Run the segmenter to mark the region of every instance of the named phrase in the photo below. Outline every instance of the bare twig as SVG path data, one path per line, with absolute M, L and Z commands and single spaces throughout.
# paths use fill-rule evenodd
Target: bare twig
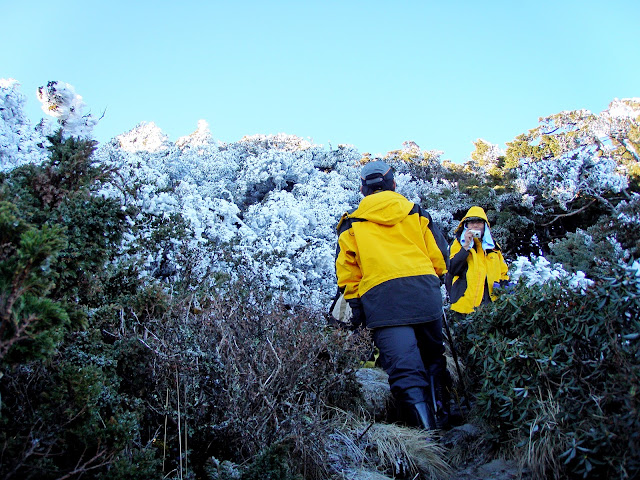
M 182 454 L 182 447 L 181 424 L 181 418 L 180 401 L 179 384 L 179 380 L 178 371 L 176 367 L 176 386 L 177 402 L 178 424 L 178 431 L 179 453 L 179 476 L 181 480 L 183 477 Z
M 167 387 L 165 407 L 164 431 L 163 448 L 163 473 L 165 470 L 166 449 L 167 435 L 167 426 L 168 416 L 169 394 L 169 387 Z
M 102 467 L 111 463 L 112 454 L 105 456 L 107 453 L 107 449 L 100 450 L 100 445 L 98 445 L 98 449 L 95 455 L 81 464 L 84 457 L 85 450 L 79 460 L 74 469 L 56 480 L 65 480 L 73 477 L 77 475 L 81 475 L 89 471 Z M 100 463 L 91 464 L 105 457 Z
M 189 478 L 188 477 L 188 445 L 187 441 L 188 437 L 187 418 L 187 416 L 185 416 L 184 423 L 184 437 L 185 465 L 185 477 Z M 185 381 L 184 388 L 185 389 L 184 396 L 184 397 L 186 403 L 187 395 L 187 384 Z
M 14 335 L 10 338 L 4 341 L 0 342 L 0 359 L 2 359 L 13 345 L 18 342 L 24 340 L 31 338 L 27 332 L 26 334 L 28 328 L 34 324 L 39 318 L 32 314 L 24 320 L 23 320 L 22 324 L 16 327 Z M 2 323 L 3 327 L 9 323 L 8 319 L 6 323 L 3 318 Z M 4 331 L 4 328 L 1 330 Z

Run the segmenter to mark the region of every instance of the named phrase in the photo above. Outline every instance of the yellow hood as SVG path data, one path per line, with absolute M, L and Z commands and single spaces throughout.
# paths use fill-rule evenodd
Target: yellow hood
M 357 210 L 351 213 L 349 216 L 365 219 L 381 225 L 394 225 L 405 219 L 413 207 L 414 204 L 397 192 L 387 190 L 374 193 L 365 197 L 361 202 Z
M 468 211 L 461 221 L 456 229 L 456 232 L 460 231 L 463 227 L 466 220 L 470 218 L 482 218 L 490 228 L 490 224 L 486 214 L 483 208 L 478 206 L 472 206 Z

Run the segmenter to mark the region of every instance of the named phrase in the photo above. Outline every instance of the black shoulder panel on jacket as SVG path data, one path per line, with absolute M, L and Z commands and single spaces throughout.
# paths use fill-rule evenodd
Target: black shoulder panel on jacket
M 338 225 L 337 228 L 338 237 L 339 236 L 345 231 L 351 228 L 352 224 L 355 222 L 363 222 L 367 221 L 366 219 L 355 217 L 347 217 L 342 219 Z
M 412 208 L 409 212 L 409 215 L 416 214 L 416 213 L 421 214 L 421 209 L 419 205 L 414 203 Z

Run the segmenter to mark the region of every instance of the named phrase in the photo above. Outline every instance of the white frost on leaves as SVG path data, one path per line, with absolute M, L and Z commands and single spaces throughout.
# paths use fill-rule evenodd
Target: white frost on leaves
M 194 132 L 173 142 L 153 123 L 144 122 L 98 147 L 94 159 L 117 172 L 112 182 L 104 185 L 100 195 L 121 199 L 132 232 L 122 242 L 119 262 L 133 261 L 141 266 L 141 276 L 162 278 L 168 282 L 185 280 L 194 287 L 219 288 L 218 278 L 241 279 L 246 272 L 282 293 L 287 301 L 322 308 L 335 290 L 335 225 L 342 214 L 355 208 L 361 199 L 359 175 L 362 155 L 351 144 L 329 149 L 293 135 L 251 135 L 228 145 L 214 140 L 206 121 L 200 121 Z M 531 210 L 537 208 L 536 199 L 546 196 L 566 205 L 581 192 L 602 194 L 626 188 L 626 176 L 611 155 L 596 156 L 587 148 L 580 153 L 522 167 L 516 172 L 523 195 L 521 202 Z M 465 211 L 475 203 L 472 197 L 461 192 L 456 183 L 441 177 L 440 151 L 422 151 L 412 142 L 406 142 L 403 149 L 384 159 L 400 166 L 396 173 L 397 191 L 426 207 L 434 222 L 450 234 L 458 224 L 452 212 Z M 23 113 L 25 101 L 15 80 L 1 80 L 0 85 L 0 169 L 7 170 L 24 163 L 40 163 L 47 155 L 44 134 L 47 128 L 52 132 L 55 121 L 32 128 Z M 54 82 L 40 92 L 47 113 L 53 113 L 67 134 L 89 132 L 94 118 L 83 114 L 84 103 L 69 85 Z M 532 284 L 563 278 L 580 290 L 591 282 L 581 274 L 571 276 L 558 265 L 550 265 L 543 256 L 529 260 L 522 257 L 512 264 L 512 278 Z M 497 210 L 516 201 L 516 191 L 501 195 L 489 192 Z M 636 122 L 624 106 L 613 105 L 608 114 L 613 118 Z M 407 154 L 429 174 L 414 179 L 410 166 L 400 160 Z M 481 160 L 489 166 L 502 152 L 490 146 Z M 619 218 L 623 221 L 636 222 L 635 218 Z M 594 117 L 587 112 L 583 112 L 585 119 Z
M 62 128 L 64 138 L 74 137 L 83 138 L 90 138 L 94 127 L 98 123 L 99 119 L 90 114 L 85 114 L 84 112 L 86 105 L 81 96 L 76 93 L 74 87 L 66 83 L 62 82 L 52 81 L 46 85 L 38 88 L 38 99 L 42 104 L 41 108 L 44 113 L 56 119 L 58 126 Z M 54 131 L 57 127 L 52 127 Z
M 563 209 L 568 210 L 568 204 L 575 200 L 578 195 L 602 195 L 608 192 L 618 193 L 629 186 L 627 177 L 613 157 L 597 157 L 591 150 L 587 149 L 565 158 L 546 160 L 521 165 L 517 170 L 517 178 L 515 183 L 523 197 L 523 201 L 532 203 L 532 197 L 539 195 L 546 199 L 555 200 Z
M 155 153 L 169 149 L 171 145 L 167 135 L 163 133 L 161 129 L 152 122 L 142 122 L 128 132 L 115 137 L 119 143 L 120 148 L 126 152 L 144 152 Z
M 196 131 L 189 135 L 179 138 L 175 143 L 177 147 L 181 149 L 192 148 L 196 149 L 201 148 L 210 148 L 212 144 L 214 144 L 208 123 L 204 120 L 200 119 L 198 122 Z
M 174 264 L 176 279 L 188 263 L 192 283 L 213 281 L 210 273 L 217 272 L 235 278 L 235 265 L 242 262 L 267 285 L 279 291 L 292 303 L 303 301 L 324 302 L 335 288 L 334 262 L 336 233 L 335 226 L 342 213 L 353 208 L 359 202 L 357 161 L 361 158 L 356 150 L 346 146 L 330 152 L 291 136 L 254 136 L 232 144 L 221 145 L 212 140 L 205 123 L 200 123 L 197 131 L 173 144 L 154 124 L 142 124 L 97 149 L 96 159 L 119 171 L 113 186 L 105 187 L 101 194 L 120 198 L 126 206 L 139 212 L 132 222 L 137 230 L 136 236 L 130 237 L 123 247 L 123 257 L 144 263 L 146 275 L 151 275 L 162 261 Z M 164 247 L 153 242 L 154 230 L 177 216 L 184 220 L 184 227 L 175 226 L 174 238 Z
M 574 274 L 567 272 L 561 264 L 551 264 L 544 256 L 532 256 L 531 259 L 520 255 L 509 267 L 509 276 L 511 281 L 524 283 L 529 287 L 536 285 L 540 285 L 554 281 L 558 281 L 562 280 L 566 281 L 569 287 L 575 290 L 579 290 L 584 294 L 589 286 L 593 285 L 594 282 L 586 277 L 583 271 L 579 271 Z
M 33 127 L 24 113 L 26 98 L 20 91 L 20 83 L 13 79 L 0 79 L 0 173 L 28 163 L 39 164 L 47 158 L 49 154 L 46 147 L 49 143 L 44 135 Z

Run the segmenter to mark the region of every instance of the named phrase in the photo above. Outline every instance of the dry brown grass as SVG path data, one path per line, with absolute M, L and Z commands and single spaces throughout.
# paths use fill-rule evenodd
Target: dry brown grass
M 329 456 L 332 460 L 334 470 L 343 472 L 343 478 L 351 478 L 352 472 L 374 472 L 382 478 L 401 476 L 405 478 L 446 479 L 450 477 L 451 469 L 445 458 L 447 453 L 433 433 L 393 424 L 366 423 L 353 417 L 346 416 L 344 421 L 331 436 L 332 444 L 328 445 Z
M 562 477 L 562 464 L 558 458 L 560 453 L 565 450 L 566 444 L 560 439 L 558 425 L 556 418 L 561 409 L 554 399 L 550 391 L 545 400 L 540 391 L 537 395 L 539 408 L 539 412 L 530 428 L 530 433 L 525 453 L 522 457 L 522 464 L 530 469 L 536 478 L 552 478 L 558 480 Z

